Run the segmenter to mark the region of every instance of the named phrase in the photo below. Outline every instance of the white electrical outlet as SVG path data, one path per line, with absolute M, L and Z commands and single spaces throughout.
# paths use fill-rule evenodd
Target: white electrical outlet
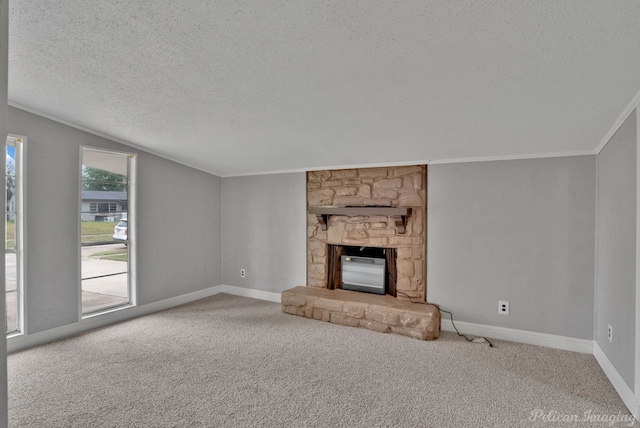
M 608 339 L 611 343 L 612 341 L 612 327 L 609 323 L 608 328 Z
M 241 278 L 245 278 L 246 276 L 246 271 L 245 269 L 241 269 L 240 272 L 240 274 Z
M 499 303 L 499 309 L 498 313 L 504 315 L 509 315 L 509 302 L 500 300 Z

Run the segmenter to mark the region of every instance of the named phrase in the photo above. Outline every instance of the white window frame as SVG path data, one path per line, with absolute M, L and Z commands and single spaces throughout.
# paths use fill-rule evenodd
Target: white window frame
M 26 317 L 27 303 L 25 298 L 26 278 L 25 270 L 26 252 L 25 248 L 26 236 L 24 224 L 24 220 L 26 216 L 24 200 L 25 200 L 26 179 L 26 166 L 25 157 L 26 137 L 9 134 L 7 138 L 7 143 L 11 142 L 15 148 L 16 172 L 15 205 L 14 210 L 16 218 L 15 239 L 16 269 L 17 310 L 16 317 L 17 330 L 10 332 L 6 332 L 6 337 L 9 338 L 22 335 L 27 332 Z M 5 255 L 8 251 L 5 242 Z
M 78 148 L 80 152 L 79 177 L 78 210 L 79 214 L 78 229 L 78 258 L 79 262 L 78 267 L 78 318 L 82 320 L 100 316 L 114 312 L 128 309 L 137 306 L 137 215 L 137 154 L 130 152 L 111 150 L 82 145 Z M 127 186 L 128 194 L 128 229 L 127 233 L 128 249 L 128 281 L 129 303 L 120 306 L 110 307 L 93 312 L 83 313 L 82 294 L 82 262 L 81 258 L 82 242 L 82 222 L 81 218 L 82 208 L 82 200 L 83 184 L 82 179 L 83 153 L 84 149 L 110 154 L 122 156 L 127 156 L 128 162 Z

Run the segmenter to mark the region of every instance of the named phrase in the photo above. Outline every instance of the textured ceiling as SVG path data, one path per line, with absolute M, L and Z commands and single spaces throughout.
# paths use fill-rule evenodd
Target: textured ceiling
M 109 135 L 173 159 L 222 176 L 261 172 L 372 164 L 405 163 L 454 159 L 531 156 L 593 151 L 640 89 L 640 1 L 590 0 L 541 1 L 359 0 L 321 1 L 230 0 L 226 1 L 124 0 L 10 0 L 9 102 Z

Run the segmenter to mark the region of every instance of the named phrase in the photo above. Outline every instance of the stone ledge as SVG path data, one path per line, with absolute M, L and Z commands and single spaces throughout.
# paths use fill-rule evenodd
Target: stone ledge
M 343 290 L 330 290 L 322 288 L 298 286 L 282 292 L 281 296 L 282 310 L 286 313 L 348 326 L 365 328 L 380 332 L 401 334 L 423 340 L 433 340 L 439 337 L 441 317 L 440 311 L 434 306 L 428 305 L 413 304 L 405 300 L 400 300 L 388 295 L 384 296 Z

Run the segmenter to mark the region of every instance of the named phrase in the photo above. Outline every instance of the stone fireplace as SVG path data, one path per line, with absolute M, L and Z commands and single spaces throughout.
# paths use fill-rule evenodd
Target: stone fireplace
M 427 170 L 425 165 L 411 166 L 307 172 L 307 204 L 308 208 L 307 229 L 308 242 L 307 249 L 307 286 L 332 289 L 328 282 L 329 274 L 329 245 L 389 248 L 395 249 L 396 256 L 395 267 L 397 276 L 395 286 L 398 299 L 426 300 L 426 190 Z
M 360 327 L 382 332 L 393 332 L 421 339 L 436 339 L 439 335 L 440 313 L 436 306 L 412 303 L 426 301 L 426 209 L 427 165 L 318 171 L 307 172 L 307 286 L 293 288 L 282 293 L 283 312 L 349 326 Z M 382 250 L 387 262 L 386 296 L 340 289 L 340 254 L 357 251 Z

